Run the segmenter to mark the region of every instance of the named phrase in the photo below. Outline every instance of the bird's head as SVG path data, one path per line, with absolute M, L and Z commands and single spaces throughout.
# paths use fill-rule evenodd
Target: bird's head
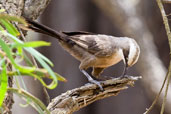
M 128 68 L 129 67 L 135 64 L 138 60 L 140 53 L 140 48 L 136 41 L 134 39 L 128 38 L 128 40 L 126 44 L 127 45 L 126 48 L 123 48 L 124 61 L 126 65 L 127 63 Z

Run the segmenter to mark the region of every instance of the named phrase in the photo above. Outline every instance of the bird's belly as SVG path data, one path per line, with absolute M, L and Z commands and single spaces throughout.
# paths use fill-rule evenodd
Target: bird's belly
M 95 63 L 94 67 L 102 67 L 103 68 L 111 66 L 116 64 L 122 60 L 122 57 L 119 55 L 115 56 L 117 55 L 114 55 L 109 57 L 97 58 L 96 61 L 96 65 Z

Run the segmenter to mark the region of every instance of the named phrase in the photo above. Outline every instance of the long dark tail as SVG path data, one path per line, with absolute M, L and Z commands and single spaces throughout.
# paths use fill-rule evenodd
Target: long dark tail
M 59 40 L 61 40 L 65 42 L 70 42 L 74 43 L 70 40 L 69 36 L 61 32 L 57 31 L 54 30 L 48 27 L 37 22 L 30 19 L 25 18 L 25 19 L 28 24 L 28 26 L 26 27 L 20 27 L 24 29 L 25 28 L 36 32 L 51 36 Z

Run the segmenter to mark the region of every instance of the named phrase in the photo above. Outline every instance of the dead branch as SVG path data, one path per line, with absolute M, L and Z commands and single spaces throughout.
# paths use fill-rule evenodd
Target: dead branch
M 141 76 L 134 77 L 130 76 L 129 76 L 125 78 L 116 78 L 102 82 L 102 86 L 104 90 L 105 91 L 101 91 L 97 85 L 93 84 L 87 84 L 81 87 L 70 90 L 60 95 L 53 99 L 51 103 L 49 104 L 47 108 L 49 109 L 52 114 L 70 114 L 92 103 L 98 100 L 106 98 L 111 96 L 115 96 L 119 94 L 120 91 L 128 88 L 128 84 L 129 85 L 133 86 L 135 81 L 141 78 Z

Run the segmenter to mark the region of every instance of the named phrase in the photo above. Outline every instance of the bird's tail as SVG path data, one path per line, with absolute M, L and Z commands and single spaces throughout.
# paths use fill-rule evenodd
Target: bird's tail
M 25 30 L 30 30 L 40 33 L 51 36 L 59 40 L 61 40 L 65 42 L 70 42 L 69 36 L 61 32 L 57 31 L 54 30 L 48 27 L 37 22 L 30 19 L 25 18 L 25 19 L 28 24 L 27 26 L 18 26 L 21 28 Z

